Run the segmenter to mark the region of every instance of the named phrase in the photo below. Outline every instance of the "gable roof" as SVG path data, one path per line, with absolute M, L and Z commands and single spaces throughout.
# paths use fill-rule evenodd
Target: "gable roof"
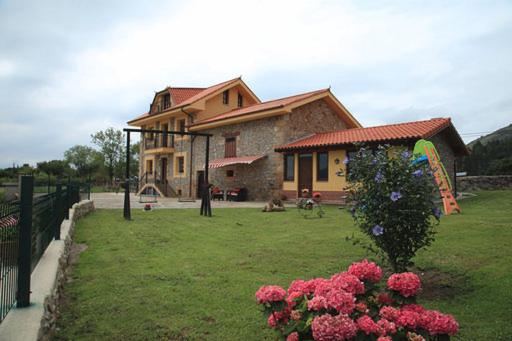
M 133 124 L 140 120 L 150 117 L 152 117 L 167 113 L 173 110 L 185 107 L 185 106 L 193 104 L 229 87 L 238 83 L 244 87 L 257 102 L 261 102 L 259 99 L 242 80 L 241 77 L 237 77 L 224 82 L 222 82 L 206 88 L 176 87 L 169 87 L 161 91 L 156 93 L 153 102 L 157 95 L 167 91 L 171 94 L 173 100 L 170 108 L 160 112 L 152 114 L 148 112 L 141 115 L 127 122 L 129 124 Z
M 460 155 L 464 155 L 468 153 L 467 148 L 452 124 L 450 118 L 434 118 L 434 119 L 386 125 L 364 128 L 358 128 L 334 131 L 322 133 L 317 133 L 307 137 L 275 148 L 275 151 L 281 152 L 288 151 L 332 146 L 349 145 L 359 143 L 383 143 L 396 141 L 415 140 L 432 137 L 446 128 L 450 128 L 453 142 Z
M 348 111 L 332 94 L 329 88 L 327 88 L 273 100 L 254 104 L 250 106 L 235 109 L 231 111 L 197 122 L 189 126 L 193 130 L 199 130 L 221 125 L 228 124 L 232 121 L 241 119 L 246 120 L 257 119 L 269 114 L 290 112 L 294 105 L 301 105 L 322 98 L 329 97 L 330 101 L 340 110 L 344 113 L 351 122 L 351 126 L 360 127 L 360 124 Z
M 305 93 L 274 100 L 272 100 L 233 110 L 226 113 L 221 114 L 208 119 L 203 120 L 196 123 L 193 125 L 200 125 L 206 123 L 213 122 L 244 115 L 266 110 L 282 108 L 289 104 L 299 101 L 323 92 L 328 91 L 328 89 L 323 89 Z

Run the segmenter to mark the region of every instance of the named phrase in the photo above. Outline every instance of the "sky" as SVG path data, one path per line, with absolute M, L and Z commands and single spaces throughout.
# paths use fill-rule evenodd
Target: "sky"
M 42 1 L 0 0 L 0 167 L 62 158 L 65 150 L 77 144 L 91 145 L 90 134 L 108 127 L 124 128 L 127 121 L 147 111 L 155 92 L 169 86 L 209 86 L 241 75 L 243 79 L 263 101 L 330 86 L 333 93 L 364 126 L 369 126 L 449 116 L 466 142 L 512 123 L 512 1 L 403 1 L 277 0 L 245 1 L 241 0 L 189 1 L 46 0 Z

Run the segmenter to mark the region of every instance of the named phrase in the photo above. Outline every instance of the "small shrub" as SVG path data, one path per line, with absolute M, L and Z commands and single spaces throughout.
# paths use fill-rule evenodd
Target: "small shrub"
M 261 305 L 266 316 L 268 326 L 276 331 L 283 340 L 291 341 L 306 340 L 330 341 L 341 340 L 370 340 L 375 341 L 410 340 L 447 340 L 458 332 L 458 323 L 453 317 L 434 310 L 428 310 L 416 303 L 415 297 L 421 290 L 421 283 L 419 277 L 412 273 L 392 274 L 387 281 L 385 288 L 378 287 L 382 277 L 382 269 L 374 263 L 365 260 L 352 264 L 347 271 L 336 274 L 329 279 L 319 278 L 308 280 L 294 280 L 286 291 L 277 285 L 263 286 L 256 292 L 257 303 Z
M 372 244 L 365 244 L 356 239 L 351 238 L 355 244 L 360 243 L 365 247 L 389 262 L 395 272 L 405 271 L 408 266 L 412 265 L 412 259 L 418 250 L 431 244 L 434 240 L 434 226 L 439 223 L 440 211 L 434 203 L 435 195 L 437 191 L 431 172 L 426 164 L 414 164 L 412 155 L 407 151 L 396 153 L 388 147 L 380 147 L 374 151 L 363 148 L 352 158 L 348 161 L 350 172 L 348 176 L 350 199 L 355 203 L 351 211 L 357 225 L 371 240 Z

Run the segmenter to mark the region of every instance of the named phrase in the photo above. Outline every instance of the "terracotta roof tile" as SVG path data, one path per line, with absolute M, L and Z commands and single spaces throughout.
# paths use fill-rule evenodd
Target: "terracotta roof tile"
M 241 78 L 239 77 L 232 79 L 206 88 L 185 100 L 178 105 L 176 106 L 182 106 L 190 104 L 205 97 L 206 97 L 211 94 L 224 87 L 225 86 L 235 82 Z
M 394 124 L 364 128 L 358 128 L 328 132 L 322 133 L 318 133 L 291 143 L 274 148 L 277 151 L 311 148 L 359 143 L 376 142 L 382 142 L 395 140 L 416 139 L 427 138 L 452 124 L 450 118 L 435 118 L 428 120 Z
M 264 102 L 241 108 L 230 111 L 226 113 L 221 114 L 208 119 L 197 122 L 192 125 L 200 125 L 206 123 L 222 120 L 262 111 L 279 108 L 307 98 L 318 94 L 324 92 L 328 91 L 328 89 L 323 89 L 314 91 L 301 94 Z
M 172 98 L 172 102 L 175 106 L 180 104 L 192 97 L 200 93 L 206 89 L 207 88 L 196 88 L 176 87 L 175 87 L 168 88 Z

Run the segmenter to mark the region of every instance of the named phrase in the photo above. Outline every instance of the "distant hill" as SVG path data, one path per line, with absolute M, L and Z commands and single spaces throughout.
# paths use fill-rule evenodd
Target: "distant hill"
M 470 175 L 512 175 L 512 123 L 508 126 L 500 129 L 488 135 L 478 138 L 467 145 L 471 151 L 471 155 L 461 158 L 457 163 L 457 168 L 461 171 L 465 171 Z
M 495 131 L 487 135 L 481 137 L 469 143 L 468 146 L 470 148 L 475 145 L 478 141 L 484 145 L 485 145 L 489 142 L 499 140 L 503 140 L 507 139 L 512 138 L 512 124 L 509 125 L 496 131 Z

